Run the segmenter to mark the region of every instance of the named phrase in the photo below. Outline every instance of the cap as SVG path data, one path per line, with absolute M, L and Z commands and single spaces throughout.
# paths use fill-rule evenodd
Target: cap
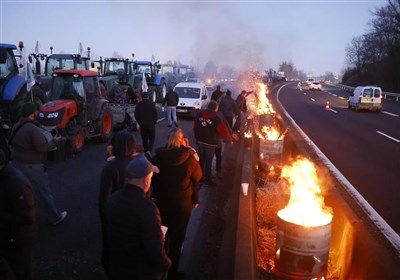
M 130 161 L 130 162 L 127 167 L 127 178 L 130 179 L 136 179 L 143 178 L 149 174 L 150 172 L 159 173 L 159 168 L 156 166 L 151 164 L 144 155 L 140 155 L 135 157 Z
M 38 110 L 36 104 L 32 103 L 28 102 L 30 103 L 24 103 L 21 109 L 21 113 L 22 117 L 27 117 Z

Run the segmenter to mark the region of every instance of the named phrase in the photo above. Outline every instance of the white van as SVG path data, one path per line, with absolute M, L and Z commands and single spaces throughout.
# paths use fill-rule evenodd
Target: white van
M 177 115 L 195 116 L 198 111 L 207 107 L 208 102 L 210 101 L 210 97 L 208 93 L 206 85 L 204 83 L 192 82 L 182 82 L 175 85 L 174 91 L 179 95 L 179 101 L 177 107 Z
M 374 86 L 359 86 L 354 89 L 354 92 L 350 94 L 348 101 L 348 107 L 349 109 L 353 108 L 357 111 L 361 109 L 373 110 L 379 112 L 382 108 L 382 91 L 380 87 Z

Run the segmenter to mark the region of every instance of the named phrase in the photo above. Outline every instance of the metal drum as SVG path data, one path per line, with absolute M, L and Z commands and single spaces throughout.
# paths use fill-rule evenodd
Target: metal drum
M 312 227 L 307 227 L 291 223 L 281 219 L 278 214 L 275 263 L 275 267 L 274 274 L 280 279 L 291 279 L 295 280 L 306 279 L 319 279 L 326 278 L 328 263 L 329 250 L 331 235 L 331 223 L 325 225 Z

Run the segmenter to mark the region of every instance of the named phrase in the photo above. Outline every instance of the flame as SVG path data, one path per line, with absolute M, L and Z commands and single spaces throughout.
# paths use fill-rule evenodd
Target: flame
M 258 115 L 269 114 L 275 114 L 275 112 L 268 98 L 267 97 L 267 93 L 268 95 L 269 91 L 266 84 L 261 83 L 257 83 L 259 89 L 257 93 L 257 101 L 256 110 Z
M 282 177 L 287 179 L 290 185 L 290 189 L 291 191 L 289 203 L 286 207 L 278 212 L 279 217 L 289 222 L 304 226 L 322 226 L 330 223 L 332 219 L 331 209 L 324 206 L 324 199 L 321 193 L 320 187 L 318 185 L 318 178 L 314 164 L 307 159 L 303 158 L 299 158 L 290 166 L 284 166 L 282 169 Z
M 252 137 L 252 133 L 250 132 L 244 132 L 244 137 L 247 138 L 251 138 Z
M 259 137 L 261 139 L 275 141 L 273 140 L 278 140 L 281 135 L 281 134 L 275 127 L 267 126 L 263 126 L 261 130 L 261 132 L 257 132 L 257 134 Z

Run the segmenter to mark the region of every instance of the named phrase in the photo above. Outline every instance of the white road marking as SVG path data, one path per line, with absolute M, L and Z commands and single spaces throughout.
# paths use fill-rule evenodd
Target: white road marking
M 315 101 L 315 99 L 311 98 L 310 98 L 314 103 Z
M 400 143 L 400 140 L 390 136 L 386 134 L 379 131 L 376 131 L 377 133 L 382 135 L 396 142 Z
M 334 94 L 332 95 L 336 97 L 337 95 L 338 94 Z
M 399 117 L 399 115 L 385 111 L 381 111 L 381 112 L 392 116 Z
M 339 99 L 341 99 L 345 100 L 346 98 L 340 96 Z
M 307 93 L 306 92 L 303 93 L 306 97 Z
M 330 108 L 329 110 L 335 113 L 339 113 L 338 112 Z

